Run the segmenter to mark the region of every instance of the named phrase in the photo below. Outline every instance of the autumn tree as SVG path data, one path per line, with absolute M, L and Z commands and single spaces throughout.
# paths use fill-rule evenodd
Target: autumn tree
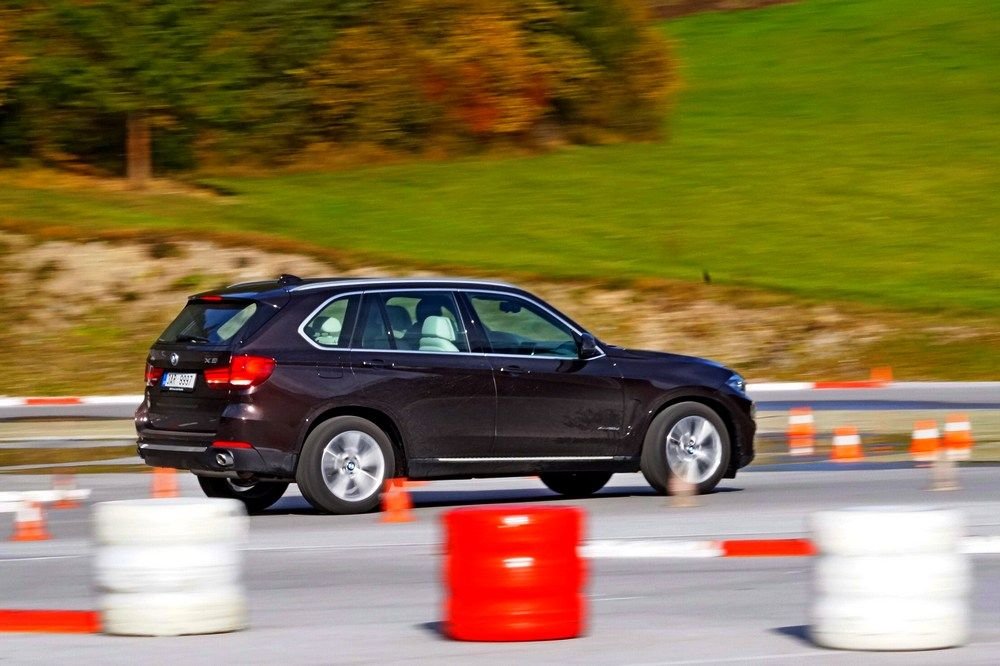
M 655 135 L 660 128 L 673 76 L 668 46 L 646 19 L 639 0 L 400 0 L 375 5 L 359 24 L 344 29 L 321 57 L 303 72 L 317 110 L 317 124 L 338 142 L 366 141 L 416 146 L 441 135 L 464 135 L 482 142 L 495 138 L 524 136 L 546 118 L 566 127 L 607 127 L 626 137 Z
M 12 85 L 17 74 L 22 70 L 25 58 L 16 50 L 13 38 L 12 29 L 16 16 L 14 12 L 8 10 L 0 9 L 0 106 L 3 106 L 5 99 L 5 91 Z
M 21 3 L 18 36 L 27 59 L 24 85 L 20 90 L 44 134 L 59 116 L 93 114 L 118 120 L 125 128 L 126 173 L 130 182 L 140 188 L 151 175 L 153 132 L 197 116 L 223 116 L 239 103 L 239 95 L 249 74 L 246 42 L 237 28 L 239 3 L 188 0 L 26 0 Z
M 225 163 L 250 157 L 257 162 L 293 160 L 312 144 L 347 146 L 370 142 L 404 150 L 469 150 L 498 141 L 534 145 L 538 136 L 577 141 L 653 137 L 661 129 L 675 75 L 668 45 L 644 14 L 645 0 L 223 0 L 5 0 L 9 19 L 0 23 L 0 94 L 13 101 L 0 109 L 0 144 L 40 156 L 76 156 L 95 164 L 125 158 L 126 176 L 138 187 L 150 177 L 155 143 L 157 164 L 185 168 L 206 157 Z M 15 79 L 4 64 L 16 60 L 20 69 Z

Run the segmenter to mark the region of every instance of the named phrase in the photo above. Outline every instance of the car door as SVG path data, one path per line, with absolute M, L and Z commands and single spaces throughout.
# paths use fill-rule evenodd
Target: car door
M 368 291 L 364 295 L 350 354 L 359 397 L 365 405 L 380 409 L 392 417 L 401 431 L 406 452 L 412 464 L 441 459 L 487 456 L 493 446 L 496 396 L 491 364 L 482 354 L 472 354 L 453 291 L 446 289 L 422 289 L 418 290 Z
M 592 358 L 581 358 L 577 347 L 580 332 L 542 303 L 512 293 L 470 290 L 463 292 L 476 334 L 485 338 L 496 384 L 497 402 L 495 456 L 540 459 L 603 458 L 617 454 L 623 419 L 623 380 L 616 367 L 602 352 Z

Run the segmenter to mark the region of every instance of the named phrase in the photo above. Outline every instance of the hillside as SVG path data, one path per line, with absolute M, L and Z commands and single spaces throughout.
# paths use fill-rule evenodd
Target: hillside
M 745 12 L 701 14 L 664 23 L 682 61 L 683 87 L 664 142 L 567 148 L 541 156 L 486 156 L 455 161 L 417 162 L 339 171 L 269 175 L 198 174 L 197 179 L 212 191 L 174 190 L 168 184 L 141 194 L 23 169 L 0 173 L 0 226 L 44 235 L 88 237 L 96 231 L 152 232 L 159 237 L 198 239 L 200 233 L 219 232 L 238 242 L 266 247 L 273 236 L 293 243 L 303 251 L 331 252 L 361 265 L 500 275 L 516 281 L 532 275 L 626 287 L 636 280 L 653 285 L 710 281 L 718 303 L 740 293 L 795 299 L 805 309 L 824 302 L 883 322 L 913 316 L 912 328 L 884 346 L 882 355 L 913 359 L 911 376 L 978 377 L 994 373 L 1000 346 L 1000 244 L 996 240 L 1000 211 L 1000 6 L 991 0 L 915 3 L 904 0 L 814 0 Z M 810 371 L 795 364 L 788 368 L 753 364 L 762 377 Z

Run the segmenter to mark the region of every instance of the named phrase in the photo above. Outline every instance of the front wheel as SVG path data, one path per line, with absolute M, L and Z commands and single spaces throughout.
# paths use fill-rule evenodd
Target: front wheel
M 339 514 L 365 513 L 379 506 L 381 490 L 386 480 L 392 478 L 395 472 L 395 458 L 392 443 L 386 434 L 372 422 L 356 416 L 340 416 L 321 423 L 310 434 L 303 446 L 296 475 L 296 480 L 303 495 L 312 505 L 321 511 Z
M 654 489 L 661 493 L 667 493 L 671 478 L 680 478 L 692 486 L 697 493 L 704 494 L 714 489 L 723 476 L 729 464 L 731 445 L 729 433 L 722 419 L 716 411 L 704 404 L 693 402 L 683 402 L 671 406 L 659 413 L 653 420 L 646 435 L 641 457 L 641 469 L 646 479 Z
M 282 497 L 289 484 L 285 482 L 267 482 L 245 483 L 237 479 L 215 477 L 197 476 L 198 481 L 205 495 L 209 497 L 237 499 L 244 503 L 248 513 L 258 513 L 270 507 Z
M 567 497 L 578 498 L 589 496 L 597 492 L 606 485 L 612 473 L 598 472 L 577 472 L 575 473 L 545 473 L 540 475 L 540 480 L 551 490 Z

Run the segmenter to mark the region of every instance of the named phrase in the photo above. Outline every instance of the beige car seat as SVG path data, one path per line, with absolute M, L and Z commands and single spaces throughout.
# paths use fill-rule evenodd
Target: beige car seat
M 339 338 L 342 328 L 341 321 L 334 317 L 330 317 L 320 326 L 320 335 L 316 337 L 316 342 L 321 345 L 328 346 L 335 346 L 339 343 Z
M 455 344 L 456 334 L 453 326 L 450 320 L 443 316 L 429 316 L 424 320 L 419 345 L 419 350 L 426 351 L 458 352 L 459 350 Z

